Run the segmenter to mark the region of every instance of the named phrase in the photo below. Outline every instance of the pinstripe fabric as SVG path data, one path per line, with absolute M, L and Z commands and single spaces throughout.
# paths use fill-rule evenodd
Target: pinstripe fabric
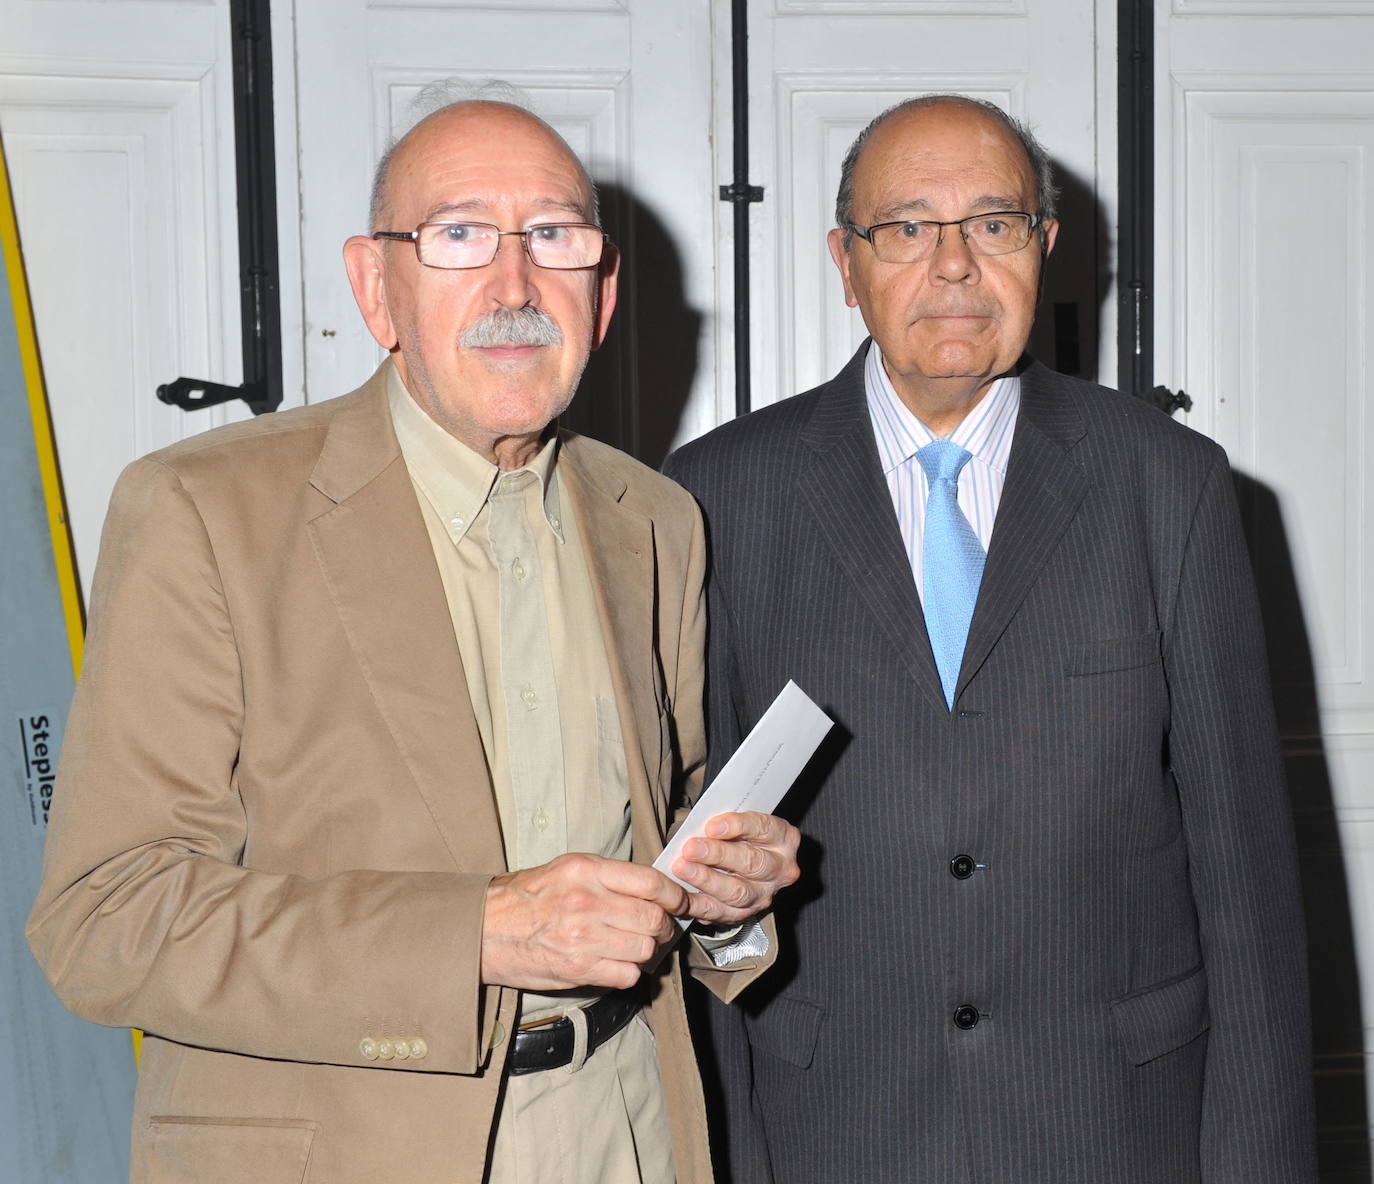
M 901 402 L 883 368 L 880 351 L 875 343 L 868 353 L 864 370 L 865 394 L 880 463 L 893 503 L 919 595 L 923 593 L 922 543 L 929 486 L 915 453 L 938 438 Z M 958 479 L 958 505 L 986 552 L 991 540 L 1020 402 L 1020 379 L 1013 375 L 998 380 L 948 438 L 972 454 Z
M 865 399 L 863 350 L 833 382 L 722 427 L 672 456 L 667 470 L 703 504 L 712 548 L 709 696 L 712 771 L 791 676 L 839 721 L 834 737 L 783 805 L 805 832 L 803 882 L 779 900 L 779 963 L 736 1007 L 708 1011 L 724 1096 L 720 1177 L 742 1184 L 919 1181 L 946 1184 L 1309 1184 L 1314 1178 L 1303 929 L 1293 847 L 1252 586 L 1223 453 L 1137 401 L 1029 365 L 1021 374 L 1021 410 L 952 712 L 943 700 Z M 961 880 L 950 869 L 961 853 L 982 866 Z M 977 1025 L 961 1029 L 952 1017 L 964 1005 L 977 1009 Z

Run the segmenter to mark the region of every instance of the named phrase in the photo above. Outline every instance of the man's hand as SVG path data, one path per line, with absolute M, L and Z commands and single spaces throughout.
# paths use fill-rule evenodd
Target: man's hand
M 659 946 L 678 933 L 672 914 L 686 914 L 690 893 L 652 867 L 586 854 L 566 854 L 539 866 L 495 877 L 488 886 L 483 923 L 481 977 L 484 983 L 541 991 L 549 991 L 588 986 L 622 988 L 633 986 Z
M 736 924 L 769 907 L 777 891 L 797 881 L 800 873 L 796 857 L 801 834 L 796 827 L 775 816 L 754 812 L 726 812 L 712 818 L 707 824 L 705 837 L 689 839 L 672 868 L 673 873 L 699 890 L 688 898 L 691 917 L 712 924 Z

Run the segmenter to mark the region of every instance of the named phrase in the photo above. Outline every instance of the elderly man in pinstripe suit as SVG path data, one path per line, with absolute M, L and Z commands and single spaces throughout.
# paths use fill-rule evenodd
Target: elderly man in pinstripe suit
M 712 766 L 719 767 L 789 676 L 827 708 L 845 735 L 791 807 L 810 837 L 809 891 L 777 907 L 794 953 L 757 988 L 747 1009 L 709 1009 L 727 1116 L 720 1174 L 739 1182 L 919 1181 L 934 1184 L 1306 1184 L 1314 1179 L 1304 942 L 1294 850 L 1252 583 L 1223 452 L 1140 402 L 1052 372 L 1024 357 L 1043 265 L 1057 233 L 1047 159 L 1027 131 L 994 107 L 957 96 L 929 96 L 886 111 L 858 138 L 845 162 L 829 250 L 873 337 L 832 382 L 727 425 L 676 453 L 666 469 L 701 501 L 711 542 L 709 706 Z

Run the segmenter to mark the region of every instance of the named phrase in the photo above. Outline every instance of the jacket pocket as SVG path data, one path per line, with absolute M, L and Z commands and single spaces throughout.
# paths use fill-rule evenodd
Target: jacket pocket
M 312 1146 L 320 1124 L 306 1120 L 180 1116 L 154 1116 L 149 1119 L 146 1132 L 148 1184 L 302 1184 L 306 1177 Z
M 1204 968 L 1200 966 L 1188 973 L 1118 999 L 1110 1005 L 1111 1014 L 1128 1056 L 1136 1066 L 1143 1065 L 1187 1044 L 1209 1029 L 1208 987 Z
M 1148 633 L 1129 637 L 1076 643 L 1068 647 L 1065 672 L 1070 677 L 1080 676 L 1132 669 L 1160 662 L 1162 633 L 1153 631 Z
M 825 1009 L 821 1005 L 800 997 L 783 994 L 778 996 L 758 1015 L 745 1017 L 751 1046 L 804 1069 L 811 1065 Z

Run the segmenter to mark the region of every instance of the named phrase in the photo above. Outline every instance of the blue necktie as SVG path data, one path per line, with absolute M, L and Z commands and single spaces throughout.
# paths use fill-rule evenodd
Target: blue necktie
M 952 710 L 956 684 L 985 561 L 985 551 L 957 503 L 957 477 L 971 454 L 949 440 L 938 440 L 919 450 L 916 455 L 929 481 L 923 540 L 923 605 L 927 628 L 947 703 Z

